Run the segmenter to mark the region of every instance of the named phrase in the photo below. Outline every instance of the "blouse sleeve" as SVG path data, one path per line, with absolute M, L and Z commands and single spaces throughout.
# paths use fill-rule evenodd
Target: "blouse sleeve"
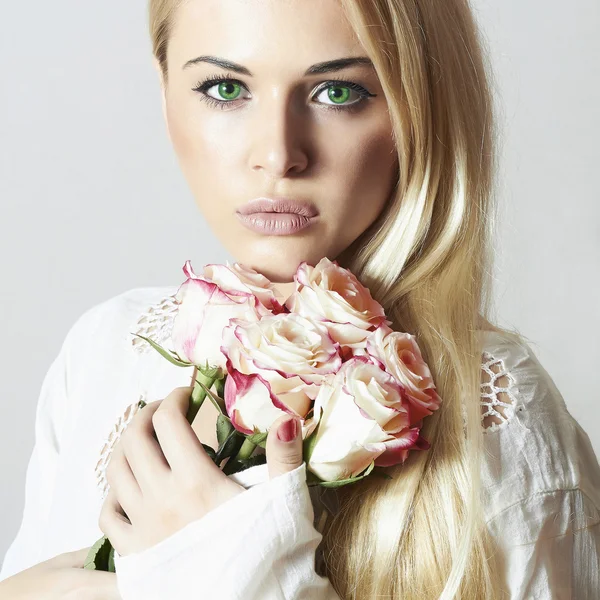
M 60 415 L 63 415 L 67 402 L 66 376 L 67 372 L 67 358 L 70 335 L 69 331 L 58 354 L 50 366 L 43 381 L 36 409 L 34 446 L 27 467 L 25 481 L 25 499 L 20 528 L 5 555 L 0 573 L 0 581 L 5 579 L 39 562 L 44 529 L 50 508 L 60 447 L 59 441 Z
M 580 488 L 554 490 L 538 493 L 507 508 L 488 521 L 488 526 L 499 546 L 498 550 L 503 574 L 510 600 L 559 600 L 570 598 L 581 600 L 595 600 L 600 589 L 600 509 Z
M 340 600 L 328 579 L 315 572 L 315 552 L 323 536 L 313 526 L 314 511 L 306 481 L 306 463 L 292 471 L 249 487 L 200 519 L 191 523 L 171 536 L 141 552 L 121 557 L 115 552 L 115 566 L 119 590 L 123 600 L 188 600 L 218 597 L 222 600 Z M 244 472 L 228 476 L 245 486 L 242 480 Z M 246 470 L 255 473 L 261 466 L 266 473 L 266 464 Z
M 58 354 L 51 364 L 43 380 L 36 408 L 34 446 L 28 462 L 25 479 L 25 498 L 20 528 L 4 556 L 0 573 L 0 582 L 50 557 L 44 555 L 43 544 L 53 497 L 57 470 L 63 437 L 69 416 L 72 412 L 69 384 L 73 355 L 89 345 L 89 339 L 94 332 L 101 314 L 106 307 L 110 306 L 108 301 L 90 308 L 76 320 L 66 334 Z

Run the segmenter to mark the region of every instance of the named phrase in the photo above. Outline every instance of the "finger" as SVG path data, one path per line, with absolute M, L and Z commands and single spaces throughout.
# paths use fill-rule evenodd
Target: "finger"
M 157 401 L 147 405 L 137 412 L 133 419 L 122 435 L 120 442 L 122 442 L 122 450 L 142 494 L 149 493 L 156 493 L 157 489 L 163 489 L 164 481 L 170 474 L 171 468 L 164 455 L 158 440 L 154 436 L 153 415 L 161 405 L 163 401 Z
M 61 568 L 82 568 L 91 548 L 92 547 L 86 547 L 81 549 L 69 552 L 66 552 L 51 558 L 46 562 L 51 562 L 54 567 Z
M 141 507 L 143 499 L 142 491 L 130 466 L 127 458 L 124 453 L 124 449 L 122 444 L 118 443 L 113 450 L 110 456 L 110 460 L 105 472 L 106 479 L 118 503 L 132 523 L 136 521 L 136 510 Z
M 69 574 L 76 579 L 74 582 L 79 593 L 84 592 L 86 600 L 123 600 L 118 590 L 118 585 L 115 573 L 102 571 L 88 570 L 82 570 Z
M 122 509 L 117 500 L 114 491 L 110 489 L 105 499 L 100 512 L 98 523 L 99 527 L 106 537 L 108 537 L 114 549 L 122 556 L 129 554 L 132 550 L 132 540 L 133 528 L 129 520 L 122 513 Z
M 271 479 L 291 471 L 295 469 L 301 465 L 303 461 L 303 445 L 301 423 L 299 419 L 293 415 L 291 420 L 289 414 L 285 414 L 277 419 L 270 428 L 268 433 L 266 445 L 266 459 L 268 467 L 269 477 Z M 294 435 L 293 427 L 294 421 L 296 426 Z
M 219 468 L 206 453 L 200 441 L 187 419 L 187 415 L 192 387 L 180 387 L 172 391 L 163 401 L 153 416 L 153 423 L 156 434 L 164 455 L 174 473 L 180 474 L 191 473 L 196 474 L 201 473 L 205 474 L 207 470 L 220 472 Z

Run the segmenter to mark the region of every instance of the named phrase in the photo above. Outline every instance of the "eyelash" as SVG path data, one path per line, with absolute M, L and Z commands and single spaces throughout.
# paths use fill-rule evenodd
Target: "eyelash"
M 200 93 L 200 99 L 209 105 L 223 110 L 227 105 L 236 103 L 236 101 L 218 100 L 206 94 L 206 91 L 215 85 L 225 82 L 233 82 L 245 87 L 243 83 L 233 77 L 230 73 L 226 73 L 224 76 L 212 75 L 197 83 L 193 91 Z M 369 97 L 374 97 L 378 94 L 373 94 L 369 92 L 363 87 L 353 82 L 341 80 L 330 80 L 323 83 L 323 85 L 316 91 L 315 95 L 319 95 L 321 92 L 329 87 L 337 86 L 350 88 L 355 91 L 360 95 L 360 99 L 350 104 L 336 106 L 334 105 L 322 104 L 328 109 L 336 111 L 354 111 L 360 108 Z

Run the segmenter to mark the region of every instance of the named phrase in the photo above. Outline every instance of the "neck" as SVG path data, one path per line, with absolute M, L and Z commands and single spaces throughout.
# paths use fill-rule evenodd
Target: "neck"
M 282 300 L 279 300 L 284 304 L 294 291 L 296 285 L 294 281 L 290 282 L 281 282 L 273 283 L 278 292 Z

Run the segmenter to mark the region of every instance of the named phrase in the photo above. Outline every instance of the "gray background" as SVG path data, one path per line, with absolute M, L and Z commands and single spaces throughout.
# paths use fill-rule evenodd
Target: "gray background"
M 100 3 L 24 1 L 3 3 L 0 23 L 0 246 L 3 286 L 0 296 L 1 363 L 0 469 L 3 483 L 0 498 L 0 562 L 18 529 L 24 498 L 25 471 L 34 440 L 34 414 L 42 380 L 72 323 L 89 307 L 133 287 L 182 283 L 181 267 L 188 258 L 196 265 L 230 259 L 206 226 L 181 175 L 162 120 L 158 82 L 152 64 L 146 29 L 146 3 L 110 0 Z M 572 415 L 583 425 L 600 455 L 598 393 L 595 377 L 600 359 L 599 329 L 600 321 L 600 196 L 596 177 L 600 156 L 600 84 L 598 79 L 600 56 L 600 3 L 596 0 L 573 0 L 566 11 L 564 2 L 478 1 L 474 2 L 493 53 L 503 133 L 501 176 L 502 223 L 498 244 L 496 296 L 500 323 L 517 327 L 534 342 L 533 348 L 561 391 Z

